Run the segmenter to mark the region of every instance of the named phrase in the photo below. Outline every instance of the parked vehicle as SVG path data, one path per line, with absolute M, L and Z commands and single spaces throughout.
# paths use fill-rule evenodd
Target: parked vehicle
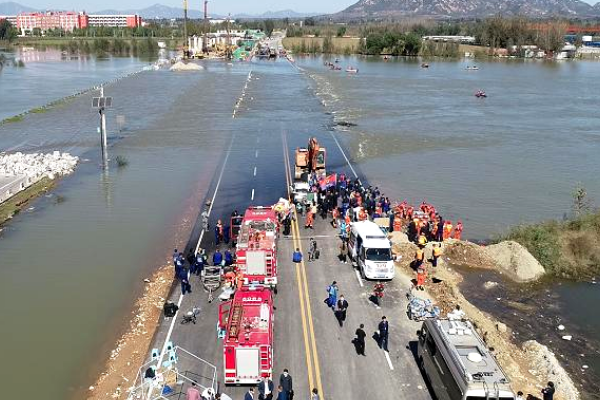
M 376 223 L 369 221 L 353 222 L 348 243 L 351 257 L 356 264 L 362 276 L 368 279 L 375 279 L 392 280 L 395 274 L 395 268 L 391 252 L 391 243 L 387 237 L 382 231 Z
M 419 331 L 418 352 L 419 365 L 429 382 L 434 393 L 438 400 L 513 400 L 515 396 L 510 387 L 508 379 L 483 341 L 475 331 L 471 323 L 467 321 L 451 320 L 426 320 Z
M 243 277 L 245 285 L 252 284 L 266 285 L 274 289 L 277 284 L 277 269 L 276 246 L 278 223 L 276 212 L 270 207 L 249 207 L 246 211 L 238 234 L 236 248 L 236 258 L 237 270 Z
M 225 385 L 238 384 L 257 384 L 265 377 L 271 378 L 273 366 L 273 306 L 272 293 L 267 287 L 259 287 L 245 286 L 236 291 L 232 300 L 221 304 L 219 308 L 219 335 L 223 338 L 224 372 L 224 381 Z

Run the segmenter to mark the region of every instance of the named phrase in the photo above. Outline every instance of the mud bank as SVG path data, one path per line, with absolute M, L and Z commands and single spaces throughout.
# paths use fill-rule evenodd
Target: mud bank
M 185 244 L 189 242 L 198 216 L 204 203 L 215 170 L 207 169 L 199 180 L 197 186 L 185 204 L 182 212 L 170 229 L 166 230 L 161 253 L 167 255 L 157 264 L 157 268 L 150 278 L 144 279 L 145 285 L 143 292 L 132 307 L 131 317 L 124 332 L 117 341 L 112 350 L 102 362 L 105 366 L 102 372 L 89 387 L 86 397 L 88 400 L 113 399 L 121 399 L 126 398 L 128 389 L 132 386 L 139 368 L 148 360 L 151 345 L 155 334 L 161 322 L 163 305 L 174 285 L 171 255 L 173 248 L 185 249 Z M 214 165 L 216 171 L 218 151 L 214 153 L 214 161 L 208 164 Z
M 459 289 L 463 276 L 455 270 L 468 264 L 488 269 L 496 269 L 497 265 L 480 246 L 468 242 L 450 241 L 444 244 L 444 254 L 436 272 L 429 271 L 430 275 L 426 288 L 426 293 L 433 298 L 441 308 L 443 316 L 457 305 L 460 305 L 474 325 L 510 379 L 512 388 L 515 392 L 519 390 L 540 397 L 540 391 L 548 381 L 554 381 L 558 388 L 555 400 L 576 400 L 581 398 L 578 390 L 572 380 L 549 349 L 532 340 L 521 345 L 515 337 L 511 328 L 488 314 L 481 311 L 466 299 Z M 413 243 L 395 243 L 393 249 L 398 260 L 396 264 L 398 270 L 412 278 L 415 274 L 410 265 L 417 248 Z M 429 245 L 425 252 L 426 258 L 431 258 L 431 249 Z M 432 273 L 436 279 L 431 279 Z

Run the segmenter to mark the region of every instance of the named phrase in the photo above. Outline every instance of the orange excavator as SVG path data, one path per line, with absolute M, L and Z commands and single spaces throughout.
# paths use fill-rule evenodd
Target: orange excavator
M 295 179 L 299 179 L 307 182 L 309 174 L 315 171 L 318 176 L 326 176 L 326 149 L 320 146 L 316 138 L 311 136 L 307 148 L 297 148 L 295 154 Z

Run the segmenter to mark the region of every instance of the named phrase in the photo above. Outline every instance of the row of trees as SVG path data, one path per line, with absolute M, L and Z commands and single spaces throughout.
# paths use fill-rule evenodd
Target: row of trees
M 410 56 L 414 56 L 418 55 L 421 48 L 421 44 L 422 40 L 420 36 L 414 33 L 404 33 L 388 31 L 386 32 L 375 32 L 368 34 L 365 41 L 362 49 L 364 54 L 374 55 L 385 54 L 397 56 L 399 55 Z

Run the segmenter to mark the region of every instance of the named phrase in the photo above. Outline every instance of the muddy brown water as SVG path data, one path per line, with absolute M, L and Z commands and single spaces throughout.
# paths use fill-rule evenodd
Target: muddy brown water
M 517 284 L 507 279 L 504 275 L 494 271 L 484 270 L 476 270 L 463 267 L 457 269 L 465 279 L 460 286 L 465 298 L 482 310 L 494 316 L 512 328 L 514 340 L 520 343 L 529 340 L 536 340 L 548 346 L 569 373 L 582 393 L 584 399 L 600 398 L 600 383 L 597 378 L 597 374 L 600 369 L 600 341 L 597 333 L 600 332 L 600 321 L 593 317 L 593 310 L 600 301 L 599 283 L 593 281 L 586 283 L 576 283 L 565 281 L 552 281 L 548 279 L 534 284 Z M 492 282 L 496 285 L 485 288 L 485 282 Z M 573 336 L 571 341 L 561 338 L 567 335 Z M 559 330 L 559 325 L 563 325 L 565 329 Z

